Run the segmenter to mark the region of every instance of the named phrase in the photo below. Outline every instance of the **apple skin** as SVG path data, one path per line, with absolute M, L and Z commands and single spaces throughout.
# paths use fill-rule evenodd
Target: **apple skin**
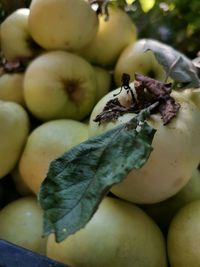
M 25 102 L 28 109 L 35 117 L 43 121 L 48 121 L 48 120 L 65 118 L 70 119 L 82 120 L 90 113 L 96 101 L 97 87 L 95 72 L 91 64 L 84 59 L 72 53 L 64 51 L 51 51 L 43 54 L 34 59 L 29 65 L 25 73 L 24 80 L 24 92 Z
M 27 196 L 34 195 L 32 191 L 27 185 L 22 178 L 19 171 L 19 162 L 11 172 L 10 175 L 15 187 L 16 191 L 22 196 Z
M 134 79 L 135 72 L 143 74 L 156 79 L 159 80 L 164 81 L 166 76 L 166 73 L 163 67 L 157 61 L 152 51 L 144 51 L 145 46 L 146 42 L 150 39 L 139 39 L 135 42 L 134 42 L 125 48 L 120 55 L 116 63 L 114 71 L 114 80 L 117 87 L 121 85 L 121 77 L 123 73 L 126 73 L 130 75 L 130 81 L 133 81 Z
M 42 47 L 47 50 L 60 50 L 75 51 L 82 48 L 93 39 L 97 32 L 98 26 L 98 18 L 96 14 L 92 9 L 90 5 L 86 1 L 82 0 L 50 0 L 46 1 L 40 0 L 32 0 L 30 7 L 30 13 L 28 22 L 31 35 L 34 40 Z
M 93 66 L 94 70 L 96 74 L 97 86 L 97 97 L 96 101 L 98 101 L 104 96 L 108 93 L 111 88 L 112 77 L 110 72 L 104 68 L 97 66 Z
M 99 26 L 97 34 L 91 42 L 81 50 L 78 53 L 92 63 L 102 67 L 109 68 L 113 68 L 114 65 L 123 49 L 128 45 L 135 42 L 137 38 L 137 30 L 135 25 L 130 18 L 126 12 L 119 8 L 110 6 L 108 8 L 109 16 L 109 20 L 106 22 L 104 16 L 99 16 Z
M 140 204 L 147 204 L 160 202 L 176 194 L 190 179 L 194 170 L 199 165 L 200 149 L 199 137 L 200 135 L 200 112 L 192 103 L 175 92 L 173 94 L 174 98 L 180 103 L 181 107 L 177 115 L 168 125 L 164 126 L 160 114 L 153 114 L 148 121 L 149 125 L 157 130 L 154 137 L 152 144 L 153 149 L 148 160 L 142 168 L 133 170 L 129 173 L 121 183 L 113 186 L 110 190 L 113 194 L 123 199 Z M 122 116 L 115 122 L 103 123 L 99 125 L 98 123 L 94 122 L 95 117 L 102 111 L 107 101 L 113 97 L 113 94 L 119 93 L 119 88 L 105 95 L 95 106 L 91 114 L 89 128 L 89 135 L 94 136 L 104 132 L 120 123 L 125 122 L 132 116 L 132 117 L 136 114 L 126 114 Z M 126 106 L 130 105 L 131 96 L 124 89 L 118 98 L 122 105 Z
M 30 250 L 44 255 L 46 254 L 46 243 L 47 239 L 42 237 L 42 227 L 43 221 L 42 214 L 43 216 L 42 210 L 39 205 L 37 201 L 36 197 L 30 196 L 28 197 L 23 197 L 11 202 L 5 206 L 0 212 L 0 238 L 3 239 Z
M 198 108 L 200 111 L 200 88 L 190 88 L 180 91 L 181 96 L 182 95 L 193 102 Z
M 169 263 L 171 267 L 185 267 L 187 266 L 196 267 L 200 266 L 200 255 L 198 249 L 200 245 L 200 238 L 199 240 L 200 233 L 200 223 L 199 225 L 200 217 L 200 200 L 196 200 L 189 203 L 180 209 L 173 218 L 170 224 L 168 233 L 167 238 L 167 249 L 168 253 Z
M 0 76 L 0 100 L 11 101 L 12 101 L 24 106 L 25 104 L 23 92 L 23 84 L 24 74 L 22 73 L 5 73 Z
M 28 27 L 28 20 L 29 14 L 30 12 L 28 8 L 21 8 L 16 10 L 12 13 L 2 22 L 0 27 L 1 33 L 1 46 L 2 52 L 5 57 L 8 61 L 17 60 L 29 60 L 33 58 L 41 52 L 41 48 L 35 43 L 30 35 Z
M 47 256 L 63 263 L 78 267 L 123 267 L 137 266 L 148 267 L 153 267 L 157 266 L 162 267 L 167 267 L 165 242 L 162 233 L 156 224 L 139 208 L 135 205 L 121 200 L 109 197 L 105 197 L 94 215 L 84 228 L 78 231 L 60 243 L 56 243 L 53 234 L 50 235 L 47 242 Z
M 143 205 L 140 206 L 148 215 L 154 219 L 154 220 L 159 226 L 165 234 L 167 234 L 169 225 L 172 219 L 178 211 L 181 208 L 192 201 L 200 199 L 200 173 L 199 169 L 195 169 L 195 170 L 192 175 L 192 176 L 184 187 L 176 194 L 170 198 L 169 198 L 164 201 L 155 204 Z
M 28 138 L 22 154 L 19 161 L 19 173 L 22 181 L 30 188 L 33 193 L 37 194 L 39 190 L 40 186 L 42 182 L 45 178 L 49 167 L 50 162 L 60 156 L 74 146 L 84 141 L 88 138 L 88 126 L 84 123 L 72 120 L 53 120 L 48 122 L 43 123 L 34 129 L 30 134 Z
M 28 136 L 30 123 L 28 114 L 24 108 L 20 105 L 14 102 L 6 101 L 0 101 L 0 123 L 1 127 L 0 136 L 1 143 L 0 148 L 0 179 L 12 171 L 16 164 L 19 159 Z

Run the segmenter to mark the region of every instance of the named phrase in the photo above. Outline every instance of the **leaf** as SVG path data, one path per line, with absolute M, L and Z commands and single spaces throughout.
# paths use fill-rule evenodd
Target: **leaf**
M 112 185 L 116 184 L 122 181 L 127 174 L 134 168 L 141 168 L 147 160 L 152 150 L 151 144 L 155 131 L 144 121 L 150 113 L 150 109 L 145 109 L 127 123 L 122 124 L 103 134 L 96 137 L 91 138 L 68 151 L 58 158 L 51 162 L 47 176 L 41 186 L 39 194 L 39 201 L 41 206 L 44 211 L 44 235 L 55 232 L 57 242 L 61 241 L 71 234 L 84 227 L 94 214 L 103 198 L 108 192 Z
M 193 63 L 197 69 L 200 69 L 200 56 L 197 57 L 192 60 Z
M 135 3 L 135 0 L 126 0 L 126 3 L 129 5 L 133 4 L 134 1 Z
M 188 87 L 194 87 L 198 88 L 200 85 L 200 80 L 198 76 L 198 72 L 197 69 L 191 60 L 181 53 L 170 46 L 157 41 L 149 39 L 146 43 L 145 46 L 145 51 L 149 50 L 153 51 L 157 60 L 164 68 L 166 72 L 167 76 L 169 76 L 174 80 L 179 83 L 183 83 L 184 84 Z
M 141 7 L 142 9 L 145 13 L 149 11 L 153 8 L 155 4 L 155 0 L 139 0 L 140 2 Z

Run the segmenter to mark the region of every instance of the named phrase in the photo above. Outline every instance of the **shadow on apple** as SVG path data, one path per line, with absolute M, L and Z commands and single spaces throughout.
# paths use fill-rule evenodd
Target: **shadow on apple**
M 191 178 L 187 184 L 178 193 L 164 201 L 154 204 L 144 205 L 140 205 L 141 208 L 149 215 L 154 219 L 164 233 L 165 234 L 167 233 L 169 225 L 172 219 L 179 209 L 192 201 L 200 199 L 200 170 L 196 169 L 193 174 Z

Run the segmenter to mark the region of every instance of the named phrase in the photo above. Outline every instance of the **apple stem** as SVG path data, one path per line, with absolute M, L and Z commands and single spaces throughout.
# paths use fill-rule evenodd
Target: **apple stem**
M 103 20 L 108 21 L 109 17 L 108 6 L 110 0 L 89 0 L 89 2 L 92 7 L 92 5 L 96 5 L 99 7 L 96 9 L 96 13 L 102 15 L 106 16 L 105 17 L 105 19 Z
M 126 73 L 123 73 L 122 75 L 121 82 L 122 80 L 122 85 L 119 93 L 113 95 L 114 97 L 120 94 L 123 88 L 127 91 L 127 95 L 130 91 L 132 99 L 133 103 L 137 102 L 136 101 L 136 99 L 132 90 L 132 89 L 129 84 L 130 80 L 130 75 Z

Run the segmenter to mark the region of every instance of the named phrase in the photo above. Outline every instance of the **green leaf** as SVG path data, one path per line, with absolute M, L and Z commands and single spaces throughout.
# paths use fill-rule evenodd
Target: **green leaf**
M 154 6 L 155 4 L 155 0 L 139 0 L 140 2 L 140 6 L 141 4 L 142 9 L 145 13 L 150 11 Z
M 153 51 L 157 60 L 164 68 L 166 72 L 167 76 L 169 76 L 175 81 L 179 83 L 185 84 L 185 86 L 190 87 L 198 88 L 200 85 L 200 80 L 198 76 L 198 71 L 193 62 L 183 54 L 176 50 L 172 47 L 170 46 L 154 40 L 149 39 L 146 43 L 145 46 L 145 51 L 149 50 Z
M 57 242 L 61 241 L 71 234 L 84 227 L 94 214 L 103 198 L 108 192 L 112 185 L 116 184 L 122 181 L 127 174 L 134 168 L 141 168 L 148 158 L 152 150 L 151 144 L 155 131 L 144 121 L 150 115 L 150 109 L 145 109 L 127 123 L 119 125 L 103 134 L 89 139 L 73 148 L 69 151 L 65 153 L 60 157 L 51 162 L 47 176 L 41 186 L 39 194 L 39 201 L 41 206 L 44 211 L 44 235 L 55 232 Z
M 135 3 L 135 0 L 126 0 L 126 3 L 129 5 L 133 4 L 134 1 Z

